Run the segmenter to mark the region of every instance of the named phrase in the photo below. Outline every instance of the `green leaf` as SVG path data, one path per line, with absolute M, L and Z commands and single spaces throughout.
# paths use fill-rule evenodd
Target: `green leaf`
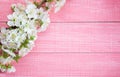
M 2 54 L 3 57 L 5 58 L 9 57 L 9 53 L 8 55 L 7 53 L 3 51 Z
M 11 47 L 10 51 L 15 52 L 16 50 L 17 49 L 12 49 Z
M 40 26 L 43 25 L 43 21 L 39 19 L 36 19 L 36 24 Z
M 30 36 L 30 40 L 34 40 L 35 38 L 35 36 Z
M 46 6 L 47 7 L 45 7 L 47 11 L 48 9 L 50 8 Z
M 0 49 L 2 49 L 2 45 L 0 45 Z
M 24 41 L 23 45 L 26 49 L 28 46 L 27 45 L 29 42 L 29 40 L 25 40 L 25 43 Z
M 47 0 L 47 2 L 52 2 L 54 0 Z
M 7 68 L 11 68 L 11 67 L 10 63 L 7 67 Z
M 13 58 L 17 63 L 20 58 L 21 58 L 17 53 L 16 57 Z
M 43 21 L 41 21 L 43 20 L 39 21 L 40 25 L 43 25 Z
M 40 5 L 40 3 L 35 1 L 34 3 L 36 6 L 37 7 L 41 6 Z
M 27 46 L 29 42 L 29 39 L 27 39 L 21 44 L 20 48 L 24 47 L 27 48 L 29 47 Z
M 6 69 L 6 66 L 5 65 L 1 65 L 1 68 Z

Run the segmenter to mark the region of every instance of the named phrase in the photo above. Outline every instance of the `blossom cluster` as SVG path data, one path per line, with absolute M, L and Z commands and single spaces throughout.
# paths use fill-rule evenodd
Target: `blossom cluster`
M 38 2 L 37 1 L 29 2 L 31 1 L 26 1 L 26 5 L 22 4 L 13 4 L 11 8 L 12 8 L 13 12 L 13 13 L 7 16 L 8 17 L 8 21 L 7 23 L 8 27 L 6 28 L 1 28 L 0 37 L 0 70 L 3 72 L 9 72 L 7 73 L 15 72 L 16 70 L 14 66 L 12 64 L 13 61 L 17 61 L 16 62 L 22 57 L 28 54 L 33 47 L 34 45 L 34 41 L 36 40 L 38 31 L 39 32 L 42 32 L 46 30 L 50 22 L 49 13 L 49 12 L 54 6 L 55 12 L 59 11 L 62 6 L 64 5 L 65 1 L 66 0 L 42 0 Z

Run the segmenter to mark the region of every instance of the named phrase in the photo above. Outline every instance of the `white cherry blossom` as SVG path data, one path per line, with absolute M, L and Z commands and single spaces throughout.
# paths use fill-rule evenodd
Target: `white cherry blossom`
M 16 71 L 15 67 L 11 66 L 11 67 L 7 69 L 8 74 L 9 73 L 14 72 Z
M 33 4 L 29 4 L 26 9 L 25 11 L 28 16 L 28 18 L 32 18 L 36 19 L 37 17 L 37 12 L 36 8 L 38 8 Z
M 59 11 L 61 7 L 65 4 L 66 0 L 56 0 L 55 9 L 55 13 Z
M 6 58 L 0 57 L 0 63 L 5 64 L 11 63 L 12 60 L 13 62 L 13 58 L 11 57 Z
M 7 25 L 9 26 L 6 28 L 1 28 L 0 39 L 0 47 L 2 52 L 0 54 L 0 70 L 3 72 L 7 72 L 9 73 L 14 72 L 16 71 L 15 67 L 11 65 L 12 60 L 13 61 L 18 61 L 16 60 L 26 55 L 31 51 L 34 46 L 34 43 L 37 37 L 37 33 L 40 32 L 42 32 L 46 30 L 50 22 L 49 12 L 53 6 L 54 8 L 55 6 L 55 12 L 59 11 L 62 6 L 64 5 L 65 1 L 66 0 L 51 0 L 52 2 L 41 0 L 44 1 L 39 4 L 40 5 L 33 4 L 35 3 L 28 1 L 30 0 L 26 0 L 26 5 L 22 4 L 13 4 L 12 7 L 13 13 L 7 16 L 8 20 Z M 55 3 L 55 5 L 53 4 L 51 3 Z M 10 65 L 8 68 L 9 63 Z

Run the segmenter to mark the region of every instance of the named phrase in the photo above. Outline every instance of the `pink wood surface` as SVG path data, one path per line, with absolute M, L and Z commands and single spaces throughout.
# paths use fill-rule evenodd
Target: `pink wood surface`
M 1 77 L 119 77 L 120 75 L 120 54 L 107 53 L 105 54 L 95 53 L 91 53 L 87 54 L 87 53 L 82 54 L 74 53 L 55 53 L 35 53 L 37 52 L 33 53 L 33 52 L 28 55 L 20 60 L 18 64 L 16 64 L 14 65 L 18 68 L 17 69 L 16 73 L 9 74 L 5 74 L 1 73 L 0 76 Z
M 120 34 L 120 24 L 118 23 L 51 23 L 46 32 L 40 33 L 38 35 L 38 39 L 36 41 L 35 46 L 32 51 L 33 52 L 120 52 Z M 5 26 L 5 23 L 1 23 L 0 25 Z M 70 51 L 73 50 L 75 51 Z
M 37 40 L 35 45 L 36 45 L 34 49 L 33 48 L 33 53 L 34 51 L 39 52 L 120 52 L 119 50 L 120 48 L 120 24 L 116 23 L 109 23 L 111 24 L 105 23 L 107 24 L 98 23 L 94 24 L 96 23 L 52 23 L 46 32 L 38 34 L 38 40 Z
M 59 13 L 55 14 L 51 14 L 52 22 L 72 22 L 87 21 L 120 21 L 120 0 L 67 0 L 67 3 L 66 4 Z M 8 15 L 11 11 L 10 7 L 12 3 L 17 3 L 19 2 L 24 3 L 23 1 L 25 0 L 0 0 L 0 19 L 1 21 L 5 21 L 7 20 L 6 15 Z
M 67 0 L 66 4 L 59 13 L 55 14 L 50 13 L 52 14 L 51 15 L 52 22 L 46 32 L 40 33 L 38 34 L 38 38 L 36 41 L 35 46 L 29 55 L 26 56 L 20 60 L 18 64 L 17 63 L 13 63 L 16 67 L 17 68 L 17 72 L 11 74 L 1 73 L 0 72 L 0 77 L 120 77 L 120 35 L 120 22 L 119 24 L 120 18 L 120 0 Z M 5 26 L 5 21 L 7 21 L 7 17 L 6 17 L 10 12 L 11 14 L 10 5 L 13 3 L 17 3 L 19 2 L 24 3 L 23 0 L 0 0 L 0 27 Z

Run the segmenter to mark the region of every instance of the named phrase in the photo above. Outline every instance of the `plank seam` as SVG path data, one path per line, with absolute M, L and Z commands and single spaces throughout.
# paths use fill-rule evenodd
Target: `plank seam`
M 47 54 L 120 54 L 120 52 L 31 52 L 29 53 L 34 53 Z
M 73 22 L 75 21 L 71 22 L 50 22 L 53 23 L 120 23 L 120 21 L 79 21 Z M 8 21 L 0 21 L 0 23 L 6 23 Z

